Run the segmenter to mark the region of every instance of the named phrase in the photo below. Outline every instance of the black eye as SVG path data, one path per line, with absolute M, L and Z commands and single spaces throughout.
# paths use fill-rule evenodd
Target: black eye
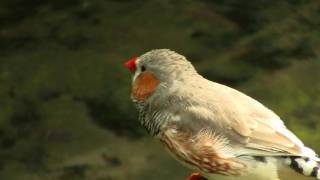
M 141 71 L 144 72 L 146 69 L 144 65 L 141 67 Z

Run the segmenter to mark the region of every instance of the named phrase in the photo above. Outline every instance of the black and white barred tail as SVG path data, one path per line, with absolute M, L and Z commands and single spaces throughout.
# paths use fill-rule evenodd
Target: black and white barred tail
M 294 170 L 297 172 L 302 174 L 306 176 L 315 177 L 315 178 L 320 180 L 320 162 L 316 162 L 315 160 L 308 158 L 302 157 L 292 156 L 290 157 L 284 157 L 285 159 L 285 164 L 289 166 Z

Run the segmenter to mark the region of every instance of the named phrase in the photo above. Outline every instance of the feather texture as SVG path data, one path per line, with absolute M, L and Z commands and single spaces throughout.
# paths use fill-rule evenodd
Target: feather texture
M 232 88 L 208 80 L 198 74 L 191 64 L 185 57 L 167 49 L 149 51 L 137 59 L 137 70 L 134 76 L 133 95 L 132 97 L 139 110 L 139 120 L 149 133 L 159 139 L 179 161 L 196 170 L 206 177 L 217 177 L 221 179 L 257 179 L 274 180 L 279 179 L 279 174 L 286 174 L 285 177 L 290 177 L 294 170 L 306 176 L 312 176 L 320 179 L 319 166 L 320 161 L 314 151 L 304 145 L 291 131 L 287 129 L 282 120 L 273 112 L 254 99 Z M 141 66 L 145 67 L 149 74 L 140 71 Z M 284 163 L 288 158 L 292 161 L 288 164 Z M 289 172 L 289 174 L 279 172 Z

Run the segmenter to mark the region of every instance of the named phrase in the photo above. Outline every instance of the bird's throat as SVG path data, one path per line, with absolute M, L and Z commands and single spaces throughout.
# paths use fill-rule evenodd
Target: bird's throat
M 135 80 L 133 84 L 132 93 L 134 99 L 140 101 L 145 101 L 157 88 L 160 83 L 160 82 L 152 73 L 148 72 L 142 72 Z

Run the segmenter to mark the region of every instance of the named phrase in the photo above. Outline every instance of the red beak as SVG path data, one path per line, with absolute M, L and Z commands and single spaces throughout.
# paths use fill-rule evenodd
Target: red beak
M 124 63 L 124 66 L 132 72 L 135 72 L 136 68 L 136 62 L 138 58 L 139 57 L 133 57 L 133 58 Z

